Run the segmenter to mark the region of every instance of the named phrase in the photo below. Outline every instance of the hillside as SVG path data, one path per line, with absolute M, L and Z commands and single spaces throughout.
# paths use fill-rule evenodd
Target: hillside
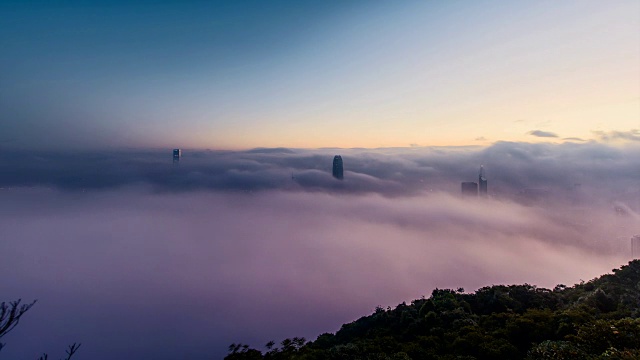
M 635 260 L 610 274 L 570 287 L 559 285 L 552 290 L 529 285 L 498 285 L 482 288 L 468 295 L 463 290 L 435 289 L 429 298 L 416 299 L 409 304 L 403 303 L 394 308 L 377 308 L 374 313 L 342 326 L 336 334 L 322 334 L 314 341 L 308 342 L 303 338 L 286 339 L 278 346 L 270 341 L 265 352 L 240 344 L 232 344 L 225 360 L 262 359 L 350 359 L 354 360 L 483 359 L 640 359 L 640 260 Z

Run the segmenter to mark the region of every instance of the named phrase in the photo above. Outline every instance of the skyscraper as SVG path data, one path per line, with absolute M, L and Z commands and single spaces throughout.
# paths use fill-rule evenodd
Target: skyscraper
M 341 156 L 339 155 L 335 155 L 333 161 L 333 169 L 332 173 L 335 178 L 342 180 L 344 176 L 343 173 L 343 161 Z
M 462 182 L 461 185 L 461 191 L 463 196 L 477 196 L 478 194 L 478 184 L 474 182 Z
M 486 197 L 488 188 L 487 187 L 487 180 L 485 175 L 483 166 L 481 164 L 479 175 L 479 183 L 478 181 L 479 187 L 479 195 L 483 197 Z
M 180 160 L 181 154 L 181 149 L 173 149 L 173 161 L 176 162 Z

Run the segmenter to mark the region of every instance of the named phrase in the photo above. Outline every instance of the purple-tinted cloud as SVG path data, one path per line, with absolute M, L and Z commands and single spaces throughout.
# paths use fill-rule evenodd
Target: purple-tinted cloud
M 489 179 L 490 191 L 495 195 L 511 197 L 527 188 L 544 188 L 555 196 L 563 196 L 578 183 L 587 193 L 606 192 L 613 198 L 619 198 L 636 184 L 636 173 L 632 169 L 640 167 L 640 150 L 636 147 L 614 147 L 594 142 L 583 143 L 541 144 L 499 142 L 489 147 L 434 148 L 344 149 L 301 150 L 297 149 L 259 149 L 247 152 L 191 151 L 185 150 L 179 165 L 172 164 L 170 152 L 148 151 L 89 153 L 19 152 L 7 150 L 0 152 L 0 167 L 12 170 L 0 172 L 0 187 L 52 187 L 69 191 L 93 191 L 135 186 L 151 186 L 155 192 L 182 192 L 207 190 L 248 192 L 278 190 L 300 192 L 312 191 L 351 194 L 377 193 L 386 196 L 410 196 L 431 191 L 456 192 L 461 181 L 472 181 L 476 179 L 480 164 L 484 165 Z M 345 178 L 342 182 L 331 177 L 332 157 L 340 153 L 344 160 Z
M 4 297 L 40 300 L 6 341 L 9 345 L 2 352 L 9 358 L 33 358 L 43 351 L 54 353 L 73 341 L 83 341 L 82 356 L 93 359 L 173 359 L 183 357 L 202 360 L 223 357 L 228 343 L 242 341 L 257 345 L 291 336 L 315 337 L 371 311 L 377 305 L 387 306 L 429 294 L 434 287 L 464 287 L 468 290 L 495 283 L 532 283 L 549 288 L 559 282 L 570 284 L 599 275 L 627 260 L 628 235 L 639 231 L 637 215 L 617 216 L 608 206 L 563 204 L 526 206 L 499 199 L 466 199 L 442 193 L 390 198 L 374 194 L 358 195 L 339 193 L 268 191 L 253 193 L 222 193 L 218 192 L 156 193 L 137 188 L 81 193 L 31 188 L 0 191 L 2 271 L 5 275 L 0 290 Z
M 639 232 L 640 191 L 636 170 L 640 165 L 640 147 L 614 147 L 597 143 L 536 144 L 499 142 L 489 147 L 322 150 L 260 149 L 248 152 L 186 151 L 179 165 L 172 165 L 169 152 L 79 154 L 2 152 L 0 163 L 12 172 L 0 172 L 0 250 L 2 254 L 0 291 L 6 299 L 40 299 L 16 330 L 3 340 L 8 344 L 2 353 L 8 358 L 37 358 L 41 352 L 60 353 L 69 342 L 83 342 L 82 356 L 91 359 L 221 359 L 231 341 L 257 345 L 291 336 L 315 337 L 369 312 L 377 305 L 390 306 L 428 294 L 436 287 L 463 287 L 469 290 L 496 283 L 531 283 L 552 288 L 557 283 L 570 284 L 596 276 L 627 261 L 630 236 Z M 460 182 L 477 180 L 479 164 L 484 164 L 489 182 L 489 197 L 476 199 L 460 198 Z M 345 181 L 335 180 L 330 173 L 332 156 L 342 154 L 345 166 Z

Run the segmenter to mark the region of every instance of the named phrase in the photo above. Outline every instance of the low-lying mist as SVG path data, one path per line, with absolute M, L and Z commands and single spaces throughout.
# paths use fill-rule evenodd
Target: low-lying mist
M 617 149 L 598 144 L 568 145 L 497 144 L 487 149 L 437 149 L 278 151 L 261 150 L 241 153 L 194 153 L 191 159 L 186 154 L 177 168 L 152 152 L 129 160 L 112 155 L 69 155 L 68 163 L 49 153 L 0 176 L 1 300 L 39 300 L 13 332 L 1 340 L 8 344 L 1 353 L 8 358 L 35 359 L 43 352 L 60 355 L 68 343 L 83 342 L 78 358 L 95 359 L 220 359 L 232 341 L 258 345 L 302 335 L 309 339 L 369 313 L 378 305 L 385 307 L 429 295 L 434 288 L 464 288 L 469 291 L 492 284 L 528 283 L 551 288 L 560 282 L 569 285 L 607 272 L 630 260 L 629 238 L 640 231 L 637 204 L 637 148 Z M 480 163 L 487 167 L 490 195 L 486 198 L 462 198 L 459 187 L 461 181 L 476 181 Z M 329 173 L 333 153 L 342 153 L 345 163 L 345 181 L 334 180 Z M 18 162 L 5 156 L 0 160 L 5 164 Z

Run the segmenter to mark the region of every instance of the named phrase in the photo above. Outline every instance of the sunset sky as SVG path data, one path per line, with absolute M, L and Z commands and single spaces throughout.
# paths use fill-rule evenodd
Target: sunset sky
M 67 344 L 83 343 L 78 359 L 107 360 L 210 360 L 225 357 L 229 344 L 240 342 L 256 346 L 301 335 L 311 340 L 375 310 L 429 295 L 434 288 L 473 290 L 493 284 L 572 285 L 615 269 L 632 259 L 629 241 L 640 229 L 640 0 L 435 1 L 311 0 L 282 1 L 76 0 L 0 0 L 0 275 L 0 301 L 39 299 L 13 332 L 2 339 L 6 359 L 36 359 L 45 352 L 60 359 Z M 477 181 L 481 164 L 489 183 L 486 198 L 461 197 L 461 182 Z M 332 177 L 332 159 L 338 153 L 344 159 L 344 180 Z M 183 148 L 181 160 L 172 160 L 172 148 Z
M 0 145 L 19 148 L 73 149 L 123 147 L 242 149 L 257 147 L 380 147 L 450 145 L 488 145 L 496 141 L 558 142 L 597 139 L 604 134 L 640 129 L 640 3 L 636 1 L 541 1 L 519 2 L 493 1 L 268 1 L 5 1 L 0 2 Z

